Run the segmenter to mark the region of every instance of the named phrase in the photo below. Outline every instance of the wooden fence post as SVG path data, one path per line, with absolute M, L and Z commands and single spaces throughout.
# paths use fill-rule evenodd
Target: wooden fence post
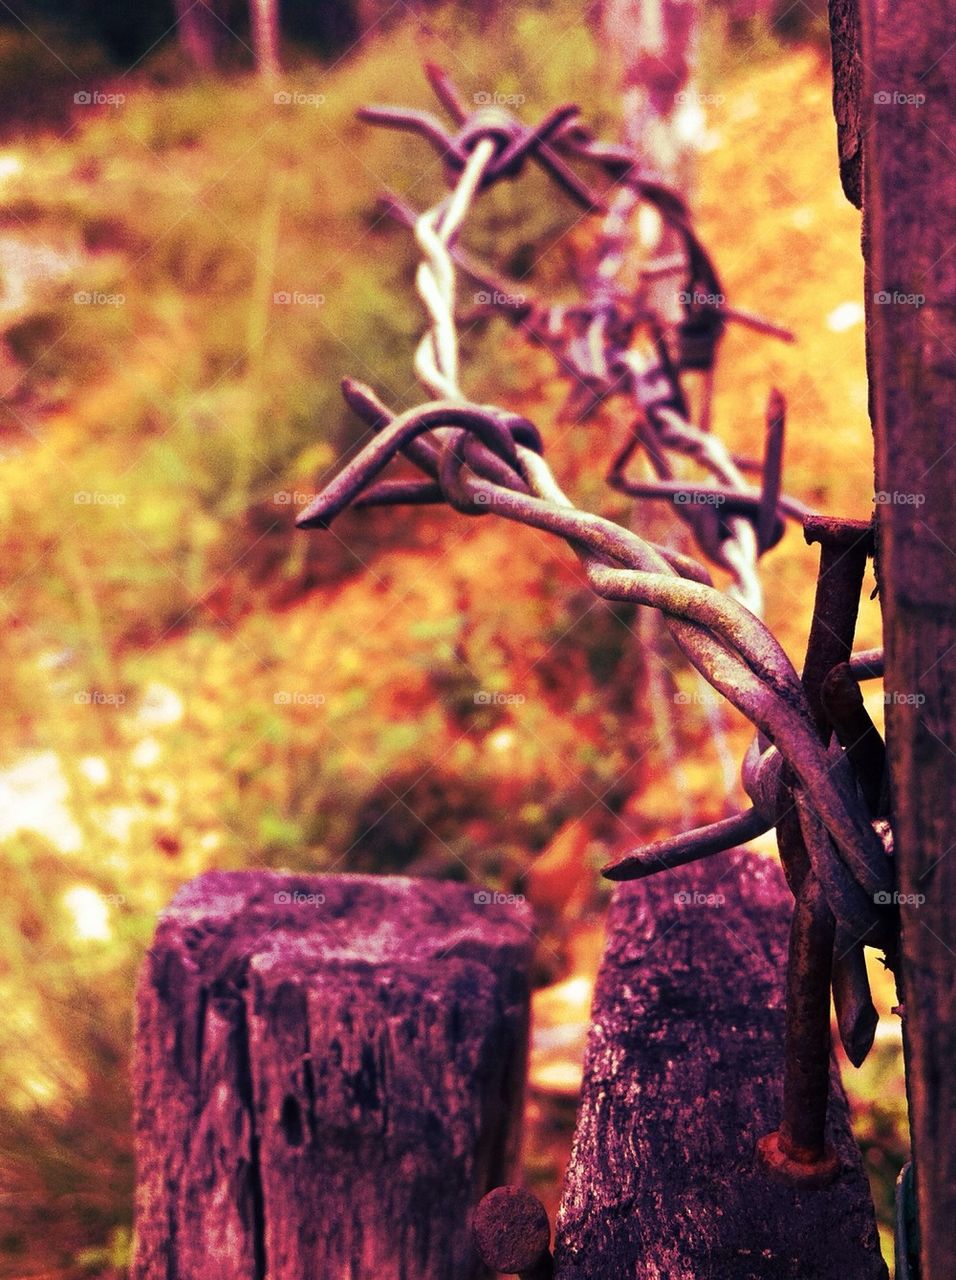
M 138 986 L 135 1076 L 138 1169 L 135 1280 L 464 1280 L 482 1274 L 470 1241 L 469 1212 L 486 1190 L 508 1179 L 515 1153 L 525 1067 L 529 1001 L 530 916 L 524 907 L 462 885 L 397 877 L 289 876 L 266 872 L 208 873 L 184 887 L 161 919 Z
M 893 6 L 866 0 L 863 5 L 863 164 L 868 350 L 876 457 L 878 573 L 884 615 L 888 748 L 903 933 L 904 1038 L 921 1240 L 921 1280 L 943 1280 L 953 1275 L 956 1256 L 956 433 L 956 169 L 956 52 L 952 6 L 942 0 L 898 0 Z
M 608 919 L 608 943 L 599 975 L 573 1152 L 556 1226 L 555 1280 L 661 1280 L 885 1280 L 871 1198 L 835 1066 L 832 1071 L 828 1137 L 841 1158 L 841 1173 L 833 1185 L 801 1190 L 772 1180 L 755 1158 L 756 1141 L 780 1123 L 784 1052 L 784 984 L 792 898 L 776 862 L 745 851 L 737 851 L 617 888 Z

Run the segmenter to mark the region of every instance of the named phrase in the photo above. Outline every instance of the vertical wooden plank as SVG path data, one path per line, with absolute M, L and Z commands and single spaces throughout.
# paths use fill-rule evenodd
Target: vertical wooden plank
M 863 7 L 864 210 L 871 407 L 874 420 L 879 555 L 877 564 L 885 622 L 888 749 L 903 926 L 904 1030 L 922 1250 L 922 1280 L 941 1280 L 952 1275 L 956 1253 L 956 831 L 956 313 L 956 43 L 952 6 L 944 0 L 867 0 Z

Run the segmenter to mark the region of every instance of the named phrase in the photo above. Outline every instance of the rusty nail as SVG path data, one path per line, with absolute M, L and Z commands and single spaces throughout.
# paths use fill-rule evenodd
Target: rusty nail
M 787 878 L 796 900 L 791 927 L 787 980 L 786 1051 L 782 1124 L 779 1130 L 759 1140 L 758 1153 L 766 1168 L 777 1178 L 800 1185 L 824 1185 L 835 1177 L 840 1166 L 836 1155 L 824 1142 L 829 1089 L 830 1047 L 829 1018 L 835 923 L 818 878 L 811 870 L 803 825 L 809 814 L 790 811 L 778 825 L 778 845 Z M 807 543 L 821 543 L 821 554 L 813 614 L 802 681 L 819 736 L 825 745 L 830 740 L 831 728 L 823 702 L 823 683 L 834 666 L 849 661 L 867 559 L 874 549 L 871 524 L 812 515 L 803 523 Z
M 825 744 L 830 740 L 831 730 L 822 699 L 823 683 L 832 668 L 849 660 L 867 559 L 874 551 L 872 524 L 868 522 L 838 520 L 831 517 L 815 515 L 804 521 L 804 535 L 809 544 L 820 543 L 821 552 L 813 614 L 802 680 L 819 735 Z
M 547 1213 L 540 1200 L 529 1191 L 514 1185 L 506 1185 L 496 1188 L 485 1195 L 476 1208 L 473 1219 L 473 1236 L 476 1248 L 484 1264 L 498 1272 L 518 1275 L 521 1280 L 553 1280 L 553 1260 L 550 1248 L 551 1233 Z
M 833 1180 L 839 1171 L 839 1157 L 825 1139 L 825 1131 L 830 1069 L 830 1034 L 829 1019 L 831 964 L 834 939 L 834 920 L 817 880 L 808 874 L 797 896 L 791 928 L 787 977 L 787 1015 L 783 1118 L 779 1129 L 758 1141 L 758 1153 L 764 1165 L 773 1176 L 785 1181 L 806 1186 L 822 1186 Z

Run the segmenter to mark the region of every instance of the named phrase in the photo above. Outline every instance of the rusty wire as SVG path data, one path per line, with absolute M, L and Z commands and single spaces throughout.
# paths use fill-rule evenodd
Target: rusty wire
M 828 670 L 799 677 L 781 646 L 746 602 L 747 575 L 760 552 L 779 536 L 782 517 L 805 514 L 799 504 L 781 498 L 779 483 L 783 404 L 772 396 L 767 419 L 772 462 L 759 492 L 745 484 L 742 468 L 714 436 L 688 421 L 676 379 L 642 368 L 632 378 L 647 406 L 654 377 L 661 383 L 655 414 L 644 415 L 658 439 L 694 458 L 710 471 L 731 509 L 722 534 L 706 551 L 735 572 L 735 592 L 719 592 L 702 563 L 575 506 L 562 491 L 543 456 L 542 437 L 531 421 L 506 409 L 469 402 L 459 382 L 455 294 L 456 263 L 475 278 L 493 278 L 463 254 L 456 240 L 472 202 L 493 181 L 514 176 L 529 158 L 538 162 L 585 208 L 603 203 L 565 162 L 568 153 L 596 161 L 644 199 L 650 196 L 678 228 L 694 274 L 711 281 L 717 278 L 677 196 L 638 177 L 632 153 L 596 142 L 571 108 L 561 108 L 530 129 L 500 111 L 465 112 L 448 80 L 433 70 L 431 80 L 459 128 L 453 136 L 432 116 L 379 108 L 364 111 L 367 119 L 416 130 L 443 150 L 452 189 L 434 208 L 414 217 L 401 207 L 401 220 L 412 223 L 423 255 L 415 281 L 429 321 L 415 355 L 415 370 L 432 400 L 396 414 L 366 385 L 346 378 L 342 394 L 374 435 L 297 519 L 301 528 L 325 528 L 348 506 L 443 503 L 468 516 L 496 515 L 559 537 L 576 553 L 597 596 L 657 609 L 689 663 L 757 728 L 757 735 L 743 762 L 742 779 L 753 808 L 745 813 L 639 850 L 604 869 L 612 880 L 638 878 L 720 852 L 777 826 L 788 881 L 797 899 L 788 983 L 788 1034 L 817 1037 L 807 1051 L 814 1064 L 807 1092 L 820 1084 L 820 1010 L 833 984 L 841 1036 L 854 1063 L 862 1060 L 872 1040 L 873 1012 L 861 956 L 864 942 L 893 954 L 898 927 L 890 833 L 874 809 L 880 787 L 859 782 L 860 766 L 872 768 L 880 755 L 871 736 L 850 748 L 853 729 L 861 724 L 859 703 L 847 685 L 880 673 L 882 657 L 874 652 L 850 656 L 856 602 L 845 610 L 850 630 L 840 672 L 824 682 Z M 828 1159 L 801 1140 L 799 1124 L 784 1153 L 787 1168 L 823 1169 Z M 789 1047 L 785 1114 L 804 1104 L 792 1063 L 802 1067 L 801 1045 Z M 381 480 L 381 474 L 399 453 L 423 472 L 423 479 Z M 821 730 L 828 698 L 838 706 L 836 740 Z M 724 317 L 709 318 L 711 347 Z M 660 340 L 656 348 L 666 375 L 668 353 Z M 605 336 L 616 319 L 605 310 Z M 823 1129 L 818 1115 L 803 1129 Z M 617 363 L 628 366 L 628 352 L 618 352 Z
M 763 601 L 756 561 L 781 535 L 784 516 L 803 518 L 802 504 L 781 499 L 779 484 L 785 411 L 782 397 L 775 391 L 768 407 L 763 486 L 759 492 L 748 486 L 736 461 L 718 438 L 692 422 L 680 375 L 688 369 L 703 372 L 707 389 L 703 411 L 709 416 L 709 389 L 718 342 L 729 319 L 789 341 L 788 331 L 750 313 L 727 307 L 715 266 L 693 229 L 688 210 L 677 193 L 641 173 L 639 157 L 632 151 L 598 142 L 570 105 L 555 109 L 538 126 L 525 127 L 512 113 L 496 108 L 467 113 L 450 79 L 431 65 L 426 70 L 437 96 L 460 130 L 453 135 L 430 113 L 386 107 L 364 107 L 360 114 L 369 121 L 418 133 L 442 154 L 451 180 L 457 179 L 477 138 L 493 139 L 499 153 L 486 164 L 479 186 L 518 175 L 526 159 L 535 159 L 582 208 L 605 213 L 597 261 L 580 305 L 557 305 L 523 295 L 524 284 L 490 272 L 453 244 L 448 249 L 460 267 L 486 288 L 487 306 L 502 311 L 535 341 L 546 347 L 572 385 L 568 404 L 583 419 L 610 396 L 626 395 L 637 414 L 626 444 L 612 464 L 608 482 L 630 496 L 671 501 L 677 514 L 692 528 L 700 552 L 731 575 L 731 593 L 759 615 Z M 626 292 L 617 281 L 632 244 L 631 215 L 642 202 L 652 207 L 682 248 L 679 253 L 649 261 L 641 269 L 641 288 Z M 678 282 L 681 316 L 668 345 L 659 308 L 652 305 L 646 287 L 665 278 Z M 569 156 L 591 164 L 616 186 L 608 203 L 566 164 Z M 672 458 L 690 459 L 709 473 L 715 483 L 707 487 L 677 481 Z M 657 478 L 653 481 L 633 481 L 626 473 L 626 465 L 641 445 Z M 383 199 L 384 210 L 409 226 L 420 226 L 420 215 L 389 193 Z M 649 330 L 650 341 L 634 342 L 640 329 Z

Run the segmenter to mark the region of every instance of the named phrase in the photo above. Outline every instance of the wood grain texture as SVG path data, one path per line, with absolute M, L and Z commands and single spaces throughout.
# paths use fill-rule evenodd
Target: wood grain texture
M 863 3 L 865 136 L 864 199 L 870 389 L 876 448 L 878 559 L 886 650 L 887 741 L 903 932 L 904 1039 L 922 1246 L 922 1280 L 949 1280 L 956 1265 L 956 759 L 956 227 L 956 171 L 953 160 L 956 107 L 956 56 L 952 5 L 942 0 L 899 0 L 892 4 Z
M 834 1067 L 828 1128 L 843 1163 L 837 1182 L 821 1190 L 797 1190 L 772 1181 L 754 1161 L 755 1141 L 780 1123 L 784 1027 L 784 969 L 792 901 L 777 863 L 742 850 L 617 888 L 610 911 L 609 938 L 596 989 L 580 1114 L 556 1232 L 556 1280 L 879 1280 L 885 1278 L 869 1191 L 848 1122 L 846 1102 Z
M 481 1274 L 469 1236 L 469 1212 L 486 1190 L 508 1179 L 515 1152 L 527 1047 L 531 934 L 524 906 L 476 900 L 473 887 L 395 877 L 289 877 L 266 872 L 210 873 L 184 887 L 162 918 L 139 981 L 135 1072 L 138 1171 L 135 1280 L 461 1280 Z
M 841 182 L 847 199 L 857 208 L 862 207 L 862 74 L 859 0 L 829 0 L 829 24 L 833 77 L 833 109 L 837 127 L 838 159 Z

